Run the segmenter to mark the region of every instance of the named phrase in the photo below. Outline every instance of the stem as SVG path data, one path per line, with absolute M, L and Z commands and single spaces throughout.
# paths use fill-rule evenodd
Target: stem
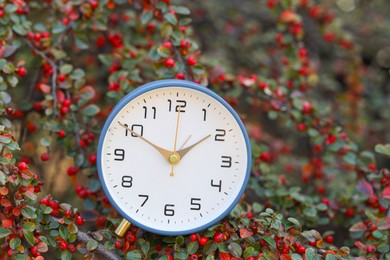
M 55 118 L 57 115 L 57 98 L 56 94 L 57 86 L 57 70 L 58 68 L 55 62 L 51 59 L 43 52 L 37 49 L 30 41 L 26 40 L 26 42 L 30 49 L 31 49 L 36 53 L 43 59 L 51 65 L 53 74 L 51 78 L 52 82 L 52 86 L 53 106 L 53 117 Z
M 98 243 L 98 247 L 93 251 L 94 253 L 95 254 L 99 256 L 103 259 L 114 260 L 121 260 L 122 258 L 118 256 L 115 252 L 107 250 L 102 244 Z M 94 239 L 87 234 L 81 231 L 78 231 L 77 234 L 77 241 L 82 242 L 86 244 L 89 240 Z

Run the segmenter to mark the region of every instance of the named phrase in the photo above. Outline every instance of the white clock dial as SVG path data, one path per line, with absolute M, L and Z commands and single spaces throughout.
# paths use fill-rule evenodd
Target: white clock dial
M 151 232 L 168 235 L 188 234 L 203 229 L 219 220 L 229 212 L 241 196 L 249 175 L 250 151 L 245 131 L 237 116 L 227 105 L 208 93 L 192 88 L 173 85 L 141 91 L 127 100 L 123 100 L 114 110 L 106 124 L 99 145 L 99 174 L 105 190 L 111 201 L 119 212 L 132 223 Z M 173 158 L 169 159 L 172 154 L 182 156 Z M 160 150 L 169 152 L 165 154 Z

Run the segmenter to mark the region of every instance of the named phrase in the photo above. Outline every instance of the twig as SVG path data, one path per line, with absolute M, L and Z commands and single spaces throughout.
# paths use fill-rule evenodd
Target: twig
M 121 260 L 122 258 L 118 256 L 115 252 L 107 250 L 102 244 L 98 243 L 98 244 L 97 248 L 93 251 L 94 253 L 95 254 L 101 257 L 103 258 L 101 259 L 114 260 Z M 89 235 L 81 231 L 78 231 L 76 236 L 78 241 L 81 242 L 85 243 L 85 244 L 92 239 Z
M 84 152 L 81 146 L 80 147 L 81 136 L 80 138 L 79 128 L 80 130 L 76 116 L 74 111 L 70 109 L 70 111 L 71 117 L 75 125 L 74 130 L 79 151 L 83 156 L 84 158 Z M 69 99 L 71 98 L 70 95 L 69 91 L 66 91 L 65 93 L 67 98 Z
M 29 47 L 43 59 L 47 62 L 49 63 L 52 68 L 52 78 L 51 76 L 52 81 L 52 85 L 53 105 L 53 117 L 56 117 L 57 115 L 57 98 L 56 94 L 57 88 L 57 66 L 53 60 L 48 57 L 45 53 L 37 49 L 31 42 L 27 40 L 26 42 Z

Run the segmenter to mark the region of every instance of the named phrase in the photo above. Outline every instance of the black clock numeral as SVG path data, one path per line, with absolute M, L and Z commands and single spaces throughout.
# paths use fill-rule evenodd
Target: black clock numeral
M 218 187 L 219 188 L 219 192 L 221 192 L 222 188 L 222 179 L 221 181 L 220 179 L 218 184 L 214 184 L 214 180 L 212 178 L 211 182 L 211 186 L 214 187 Z
M 135 132 L 141 136 L 143 136 L 143 125 L 137 124 L 133 124 L 130 128 L 131 130 Z M 129 131 L 126 128 L 125 132 L 125 136 L 128 136 Z M 132 137 L 138 137 L 132 133 L 131 134 Z M 127 127 L 130 127 L 126 124 L 123 124 Z
M 114 160 L 119 161 L 123 161 L 125 157 L 125 153 L 124 149 L 116 149 L 114 150 L 114 154 L 116 157 L 115 156 Z
M 216 133 L 217 132 L 215 136 L 215 141 L 225 141 L 226 130 L 222 129 L 216 129 Z
M 176 104 L 175 108 L 175 112 L 178 112 L 179 110 L 179 106 L 180 108 L 180 112 L 183 113 L 185 112 L 186 102 L 185 100 L 176 100 L 175 103 L 176 101 L 175 105 Z M 172 100 L 168 99 L 169 107 L 169 112 L 173 111 L 172 110 L 172 102 L 173 104 Z
M 167 216 L 174 216 L 175 211 L 173 210 L 175 209 L 173 209 L 175 205 L 173 204 L 166 204 L 164 207 L 164 215 Z
M 148 200 L 149 199 L 149 195 L 145 195 L 139 194 L 138 196 L 142 198 L 146 198 L 145 199 L 141 205 L 142 208 Z
M 199 198 L 191 198 L 191 206 L 190 210 L 199 210 L 201 209 L 201 205 L 200 203 L 201 199 Z
M 147 110 L 149 109 L 145 106 L 143 106 L 144 112 L 144 118 L 146 119 L 148 114 Z M 156 119 L 156 107 L 153 107 L 151 108 L 153 112 L 153 119 Z
M 206 109 L 202 109 L 203 115 L 203 120 L 206 121 L 206 111 L 207 113 Z
M 124 175 L 126 176 L 122 176 L 122 187 L 127 188 L 133 187 L 132 186 L 133 177 L 132 176 L 128 176 Z
M 222 160 L 222 162 L 221 167 L 226 168 L 230 168 L 232 165 L 232 157 L 228 156 L 221 156 Z

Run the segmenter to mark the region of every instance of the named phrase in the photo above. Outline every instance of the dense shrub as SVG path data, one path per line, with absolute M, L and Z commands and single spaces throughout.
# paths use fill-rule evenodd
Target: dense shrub
M 152 0 L 48 0 L 42 1 L 0 0 L 0 195 L 0 254 L 15 259 L 51 259 L 55 256 L 65 259 L 98 256 L 102 259 L 279 259 L 331 259 L 361 256 L 373 259 L 389 259 L 389 229 L 390 172 L 387 168 L 390 146 L 385 144 L 389 137 L 389 52 L 383 43 L 388 36 L 389 4 L 384 1 L 363 1 L 357 7 L 355 1 L 341 0 L 336 2 L 307 0 L 188 1 Z M 100 186 L 95 165 L 97 140 L 102 126 L 113 105 L 127 93 L 145 83 L 164 78 L 185 79 L 199 83 L 223 96 L 240 114 L 251 138 L 254 164 L 246 195 L 229 216 L 220 223 L 200 233 L 187 236 L 165 237 L 145 232 L 133 226 L 124 238 L 117 238 L 113 232 L 122 219 L 110 205 Z M 376 21 L 371 24 L 365 24 L 367 16 Z

